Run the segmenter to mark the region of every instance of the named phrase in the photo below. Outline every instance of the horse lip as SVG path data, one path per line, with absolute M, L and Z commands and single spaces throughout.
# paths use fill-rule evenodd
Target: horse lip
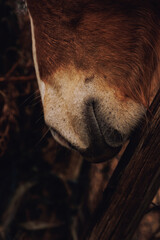
M 115 148 L 113 148 L 105 144 L 106 145 L 102 147 L 100 144 L 100 146 L 90 145 L 90 147 L 85 150 L 84 149 L 80 149 L 77 147 L 73 145 L 69 142 L 63 137 L 53 128 L 51 128 L 51 132 L 53 136 L 59 139 L 59 143 L 64 146 L 70 149 L 78 151 L 82 156 L 84 159 L 90 162 L 94 163 L 98 163 L 103 162 L 107 160 L 112 158 L 120 151 L 121 147 Z
M 89 161 L 87 162 L 95 163 L 99 163 L 107 161 L 111 159 L 117 155 L 120 151 L 122 147 L 121 145 L 120 147 L 119 147 L 112 149 L 106 147 L 106 148 L 100 155 L 100 153 L 96 155 L 96 154 L 93 155 L 86 151 L 86 152 L 81 153 L 81 154 L 85 160 Z
M 50 128 L 53 138 L 55 138 L 55 140 L 57 140 L 61 145 L 66 147 L 70 149 L 77 150 L 77 147 L 75 146 L 71 143 L 65 138 L 55 129 L 52 127 Z

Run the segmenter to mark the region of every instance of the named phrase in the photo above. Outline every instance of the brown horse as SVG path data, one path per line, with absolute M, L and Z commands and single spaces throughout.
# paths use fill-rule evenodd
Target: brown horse
M 44 110 L 45 121 L 50 128 L 54 138 L 64 146 L 77 150 L 84 156 L 92 161 L 99 161 L 113 157 L 130 136 L 131 133 L 144 116 L 147 109 L 160 84 L 160 79 L 158 75 L 160 67 L 160 0 L 40 0 L 27 0 L 31 23 L 34 62 Z

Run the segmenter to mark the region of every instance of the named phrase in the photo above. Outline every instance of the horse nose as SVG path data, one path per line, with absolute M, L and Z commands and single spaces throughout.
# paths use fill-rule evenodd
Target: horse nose
M 99 137 L 103 138 L 103 139 L 109 146 L 113 147 L 117 147 L 121 145 L 126 140 L 126 136 L 112 126 L 111 125 L 108 120 L 109 117 L 110 119 L 110 116 L 105 115 L 99 110 L 100 108 L 97 102 L 93 100 L 87 104 L 87 112 L 86 116 L 87 124 L 89 127 L 89 134 L 92 139 L 99 136 Z
M 124 137 L 119 131 L 115 129 L 107 123 L 106 117 L 101 114 L 99 110 L 98 105 L 94 100 L 91 100 L 86 103 L 86 109 L 85 118 L 89 139 L 90 144 L 89 147 L 84 153 L 85 156 L 90 157 L 95 156 L 93 157 L 106 156 L 106 158 L 111 158 L 117 154 L 120 150 L 122 145 L 124 141 Z
M 102 129 L 102 133 L 107 144 L 108 143 L 110 146 L 115 147 L 122 145 L 122 144 L 124 141 L 124 139 L 121 133 L 115 129 L 111 127 L 106 124 L 105 125 L 104 127 L 99 123 L 100 128 Z

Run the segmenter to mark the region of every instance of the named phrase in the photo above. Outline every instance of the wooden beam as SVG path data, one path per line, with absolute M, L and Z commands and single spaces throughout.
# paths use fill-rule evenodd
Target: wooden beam
M 94 217 L 94 221 L 85 239 L 90 240 L 131 240 L 134 233 L 137 228 L 140 221 L 156 193 L 160 185 L 160 90 L 154 100 L 147 115 L 148 122 L 144 121 L 138 129 L 134 133 L 129 144 L 120 161 L 104 193 L 103 199 Z

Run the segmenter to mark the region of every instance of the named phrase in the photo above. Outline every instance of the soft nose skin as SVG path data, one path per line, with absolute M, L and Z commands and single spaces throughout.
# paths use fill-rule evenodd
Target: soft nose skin
M 98 104 L 95 103 L 97 102 L 93 102 L 92 104 L 93 112 L 94 115 L 97 123 L 97 127 L 98 127 L 100 132 L 104 138 L 105 142 L 110 146 L 115 148 L 120 146 L 127 140 L 127 136 L 121 133 L 117 130 L 112 127 L 111 124 L 109 124 L 107 120 L 110 117 L 108 116 L 104 116 L 104 114 L 100 111 L 99 110 Z
M 86 104 L 86 111 L 84 115 L 85 115 L 86 121 L 87 131 L 90 141 L 90 145 L 88 149 L 81 153 L 86 159 L 92 162 L 101 162 L 110 159 L 116 155 L 120 150 L 122 145 L 123 139 L 121 134 L 116 130 L 108 126 L 107 125 L 104 120 L 100 115 L 96 114 L 96 106 L 95 101 L 91 100 L 89 100 Z

